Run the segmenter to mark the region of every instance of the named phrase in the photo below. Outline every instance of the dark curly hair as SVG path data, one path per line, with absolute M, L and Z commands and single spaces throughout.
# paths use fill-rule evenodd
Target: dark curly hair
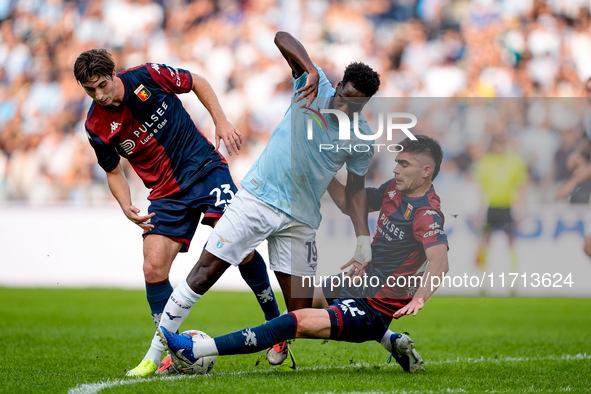
M 363 63 L 355 62 L 350 64 L 346 67 L 342 82 L 344 86 L 348 81 L 352 83 L 354 88 L 365 95 L 367 97 L 371 97 L 378 91 L 380 84 L 380 75 L 370 67 Z
M 432 176 L 433 181 L 439 173 L 441 164 L 443 159 L 443 151 L 438 141 L 425 135 L 414 135 L 418 140 L 413 140 L 408 137 L 400 142 L 398 143 L 403 147 L 403 151 L 418 154 L 426 155 L 432 158 L 435 164 Z

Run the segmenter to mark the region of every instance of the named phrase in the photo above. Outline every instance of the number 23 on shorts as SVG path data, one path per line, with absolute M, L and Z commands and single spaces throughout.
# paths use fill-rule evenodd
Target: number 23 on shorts
M 231 203 L 234 197 L 234 193 L 232 191 L 230 187 L 230 184 L 221 184 L 221 189 L 217 187 L 211 190 L 212 191 L 208 194 L 211 195 L 215 194 L 216 198 L 215 207 L 219 206 L 223 204 L 225 205 Z M 223 193 L 225 199 L 221 199 Z M 225 196 L 229 195 L 230 197 L 228 198 Z

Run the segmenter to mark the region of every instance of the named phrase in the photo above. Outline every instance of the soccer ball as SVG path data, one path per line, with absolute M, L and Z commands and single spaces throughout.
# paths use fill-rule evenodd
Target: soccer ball
M 174 357 L 171 353 L 167 358 L 170 360 L 163 360 L 163 363 L 159 369 L 159 374 L 174 374 L 179 373 L 203 375 L 209 373 L 213 368 L 217 360 L 217 356 L 208 356 L 197 359 L 195 363 L 189 364 Z M 198 330 L 186 330 L 180 334 L 190 338 L 195 343 L 200 340 L 210 338 L 206 333 Z
M 180 372 L 187 374 L 197 374 L 201 375 L 209 373 L 213 368 L 217 360 L 217 356 L 208 356 L 197 359 L 196 362 L 191 365 L 187 365 L 184 361 L 176 360 L 180 365 Z M 210 336 L 203 332 L 198 330 L 187 330 L 180 334 L 191 338 L 194 344 L 201 340 L 210 338 Z

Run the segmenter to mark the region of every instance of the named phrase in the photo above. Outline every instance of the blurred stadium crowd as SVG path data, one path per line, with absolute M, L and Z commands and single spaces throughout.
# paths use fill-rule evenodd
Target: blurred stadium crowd
M 292 89 L 290 72 L 272 41 L 276 30 L 288 30 L 303 42 L 312 58 L 335 84 L 349 61 L 363 61 L 375 68 L 383 78 L 379 97 L 512 97 L 504 100 L 525 106 L 521 122 L 505 122 L 489 128 L 486 122 L 453 122 L 448 111 L 435 111 L 434 116 L 440 127 L 416 129 L 441 139 L 447 157 L 442 176 L 468 176 L 494 136 L 504 135 L 510 148 L 519 152 L 528 166 L 531 181 L 546 199 L 551 201 L 557 184 L 588 158 L 575 161 L 572 154 L 590 135 L 585 82 L 591 75 L 591 2 L 584 0 L 369 0 L 365 1 L 309 0 L 154 0 L 0 0 L 0 201 L 24 201 L 37 204 L 64 202 L 84 204 L 112 201 L 102 172 L 84 133 L 84 120 L 91 101 L 73 78 L 72 66 L 78 54 L 90 48 L 105 47 L 114 55 L 119 70 L 147 62 L 164 63 L 203 75 L 212 84 L 228 117 L 245 137 L 241 156 L 229 158 L 232 174 L 238 182 L 265 146 L 272 130 L 289 106 Z M 199 128 L 212 140 L 214 128 L 207 113 L 193 94 L 180 97 Z M 496 110 L 487 109 L 486 100 L 475 100 L 476 111 L 468 111 L 474 119 L 499 118 Z M 391 164 L 377 161 L 370 175 L 378 182 L 391 176 Z M 562 97 L 552 101 L 568 113 L 553 118 L 548 101 L 527 101 L 537 97 Z M 134 195 L 147 195 L 140 180 L 127 168 Z

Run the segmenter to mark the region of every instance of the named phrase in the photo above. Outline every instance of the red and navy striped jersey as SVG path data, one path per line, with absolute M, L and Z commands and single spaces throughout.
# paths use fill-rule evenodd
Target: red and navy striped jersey
M 88 113 L 85 125 L 90 142 L 96 153 L 99 165 L 108 173 L 116 168 L 122 155 L 128 160 L 147 188 L 151 189 L 149 200 L 169 196 L 185 189 L 207 172 L 211 164 L 225 160 L 195 125 L 176 94 L 191 92 L 193 80 L 190 72 L 161 64 L 150 63 L 123 71 L 116 76 L 124 83 L 125 92 L 123 101 L 118 107 L 104 107 L 93 103 Z
M 418 288 L 413 281 L 399 279 L 396 286 L 388 286 L 399 277 L 422 276 L 425 269 L 427 260 L 425 250 L 435 245 L 443 244 L 448 245 L 447 238 L 443 228 L 444 218 L 440 208 L 440 200 L 433 187 L 423 196 L 415 198 L 411 198 L 395 190 L 396 180 L 391 179 L 378 188 L 367 188 L 368 204 L 373 210 L 380 210 L 372 247 L 372 261 L 367 268 L 367 275 L 378 277 L 380 281 L 379 286 L 371 286 L 375 289 L 367 301 L 372 307 L 391 316 L 396 310 L 400 308 L 410 300 Z M 389 276 L 391 283 L 386 282 Z M 400 286 L 406 282 L 406 286 Z

